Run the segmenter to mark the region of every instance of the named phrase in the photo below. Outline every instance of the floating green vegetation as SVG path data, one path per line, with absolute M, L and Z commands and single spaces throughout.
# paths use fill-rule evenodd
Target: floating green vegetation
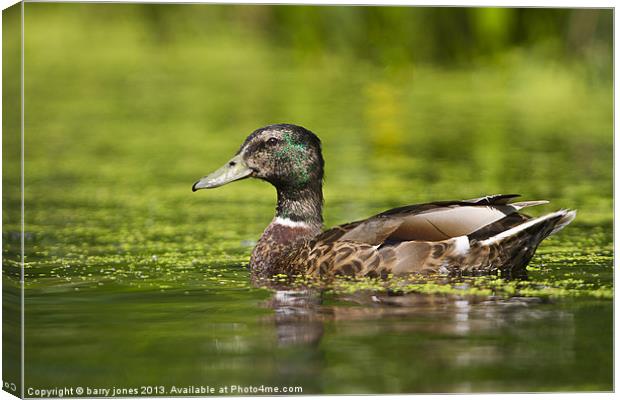
M 246 256 L 234 256 L 228 255 L 217 257 L 217 262 L 204 256 L 193 258 L 183 253 L 170 253 L 161 255 L 149 255 L 145 256 L 130 254 L 96 255 L 80 255 L 76 257 L 56 257 L 25 263 L 26 288 L 34 290 L 51 290 L 55 292 L 66 290 L 130 290 L 134 289 L 167 291 L 190 290 L 208 290 L 213 288 L 242 289 L 250 289 L 248 270 L 242 265 Z M 229 264 L 237 264 L 237 268 L 231 268 Z
M 26 242 L 29 251 L 24 264 L 27 290 L 62 291 L 140 290 L 177 291 L 203 291 L 227 289 L 253 290 L 247 265 L 249 254 L 254 243 L 241 241 L 239 236 L 219 232 L 199 235 L 196 227 L 180 222 L 176 229 L 154 229 L 149 232 L 138 232 L 118 234 L 95 227 L 82 229 L 79 235 L 72 229 L 60 227 L 53 232 L 46 231 L 45 227 L 32 226 Z M 495 276 L 448 278 L 444 276 L 429 276 L 393 277 L 387 280 L 361 279 L 337 279 L 327 285 L 305 277 L 272 276 L 273 286 L 316 286 L 335 294 L 349 294 L 356 291 L 372 291 L 398 293 L 456 294 L 465 296 L 536 297 L 592 297 L 604 299 L 613 299 L 613 252 L 611 234 L 604 226 L 589 227 L 576 223 L 559 236 L 547 239 L 528 266 L 528 278 L 524 280 L 508 280 Z M 20 264 L 14 260 L 6 260 L 5 269 L 16 269 Z M 200 245 L 197 240 L 213 244 L 206 246 Z
M 492 276 L 468 277 L 424 276 L 410 276 L 406 277 L 389 277 L 385 280 L 373 278 L 338 278 L 328 283 L 319 282 L 311 279 L 303 278 L 296 280 L 293 285 L 299 287 L 306 287 L 323 288 L 327 293 L 340 294 L 349 294 L 365 291 L 396 294 L 418 293 L 423 294 L 445 294 L 450 295 L 496 297 L 504 298 L 515 297 L 592 297 L 606 299 L 613 299 L 613 287 L 594 283 L 589 283 L 581 279 L 568 278 L 564 279 L 518 280 L 508 280 Z M 281 283 L 288 282 L 286 277 L 274 277 L 274 282 Z

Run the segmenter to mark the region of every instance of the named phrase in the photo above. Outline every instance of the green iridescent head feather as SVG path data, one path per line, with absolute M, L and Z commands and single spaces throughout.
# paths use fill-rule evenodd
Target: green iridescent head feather
M 321 184 L 323 177 L 323 169 L 324 163 L 321 153 L 321 144 L 319 138 L 312 132 L 300 126 L 289 124 L 276 124 L 261 128 L 253 132 L 246 140 L 239 150 L 250 167 L 255 170 L 255 177 L 268 181 L 278 188 L 302 188 L 307 185 Z

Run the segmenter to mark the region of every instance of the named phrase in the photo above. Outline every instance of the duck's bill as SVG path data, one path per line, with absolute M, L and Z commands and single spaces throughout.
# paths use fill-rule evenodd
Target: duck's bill
M 193 184 L 192 190 L 195 191 L 202 189 L 206 189 L 215 188 L 237 180 L 245 178 L 251 175 L 253 171 L 250 169 L 240 155 L 237 155 L 223 166 L 214 172 L 202 178 Z

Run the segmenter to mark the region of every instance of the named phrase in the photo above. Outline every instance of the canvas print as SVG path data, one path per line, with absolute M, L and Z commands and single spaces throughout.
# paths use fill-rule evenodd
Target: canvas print
M 566 8 L 68 3 L 18 3 L 3 11 L 2 204 L 3 390 L 20 398 L 118 397 L 551 392 L 613 392 L 613 9 Z

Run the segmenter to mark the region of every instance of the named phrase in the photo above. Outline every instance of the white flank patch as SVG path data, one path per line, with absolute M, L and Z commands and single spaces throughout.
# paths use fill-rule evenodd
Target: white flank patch
M 293 228 L 302 227 L 308 227 L 308 224 L 302 221 L 294 221 L 287 218 L 277 217 L 276 217 L 273 223 Z
M 470 247 L 469 240 L 467 236 L 460 236 L 454 239 L 455 243 L 455 249 L 454 247 L 455 252 L 459 255 L 464 255 L 469 251 Z

